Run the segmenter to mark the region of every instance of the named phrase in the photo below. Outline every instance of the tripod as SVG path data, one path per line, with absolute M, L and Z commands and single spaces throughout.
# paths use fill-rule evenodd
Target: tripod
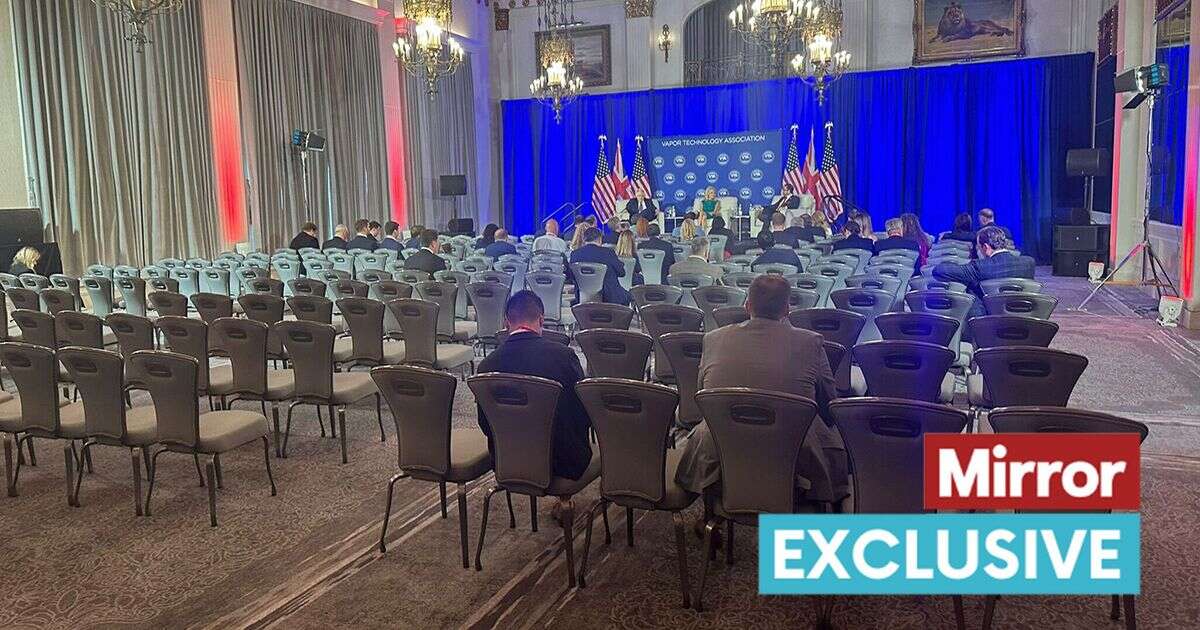
M 1147 156 L 1146 187 L 1143 208 L 1142 233 L 1141 241 L 1133 246 L 1125 256 L 1079 305 L 1078 310 L 1082 310 L 1115 276 L 1123 267 L 1140 254 L 1142 263 L 1139 286 L 1151 286 L 1155 288 L 1157 297 L 1161 300 L 1164 288 L 1169 288 L 1176 297 L 1180 294 L 1157 254 L 1149 237 L 1152 171 L 1151 167 L 1153 134 L 1153 121 L 1160 90 L 1155 90 L 1150 93 L 1150 118 L 1147 128 L 1146 152 Z

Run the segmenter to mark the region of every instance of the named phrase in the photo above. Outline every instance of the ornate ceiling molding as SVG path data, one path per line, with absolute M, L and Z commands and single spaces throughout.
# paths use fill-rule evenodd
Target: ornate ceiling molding
M 652 17 L 654 12 L 654 0 L 626 0 L 625 4 L 626 14 L 626 18 L 637 18 Z

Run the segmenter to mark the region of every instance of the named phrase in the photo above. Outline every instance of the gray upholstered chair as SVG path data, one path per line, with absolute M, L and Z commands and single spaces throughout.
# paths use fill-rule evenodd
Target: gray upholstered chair
M 600 497 L 588 513 L 583 554 L 579 575 L 579 588 L 585 587 L 593 521 L 597 510 L 606 514 L 609 503 L 626 508 L 627 544 L 633 547 L 633 509 L 670 511 L 673 521 L 683 606 L 690 607 L 690 592 L 683 511 L 695 501 L 696 495 L 682 488 L 675 480 L 682 454 L 682 450 L 668 449 L 678 397 L 672 389 L 661 385 L 602 378 L 585 380 L 577 384 L 576 390 L 593 423 L 601 459 Z M 606 544 L 612 541 L 606 534 Z
M 206 293 L 202 292 L 191 295 L 190 301 L 202 320 L 209 324 L 218 319 L 233 316 L 234 312 L 233 301 L 228 295 L 219 293 Z
M 1049 319 L 1058 303 L 1058 299 L 1051 295 L 1036 293 L 998 293 L 984 297 L 984 305 L 987 315 L 1014 315 L 1044 319 Z
M 219 397 L 222 409 L 230 409 L 236 400 L 259 401 L 265 417 L 267 403 L 271 403 L 271 414 L 276 454 L 281 456 L 279 403 L 293 398 L 295 387 L 295 375 L 292 369 L 267 369 L 267 348 L 269 328 L 266 324 L 243 318 L 226 317 L 214 321 L 209 327 L 210 343 L 220 346 L 229 357 L 229 364 L 210 368 L 208 394 Z
M 146 297 L 151 308 L 156 312 L 158 316 L 171 316 L 186 317 L 188 313 L 188 298 L 179 293 L 170 291 L 157 290 L 152 292 Z
M 954 377 L 949 371 L 956 354 L 944 346 L 919 341 L 881 340 L 857 344 L 851 351 L 857 365 L 852 373 L 852 388 L 858 396 L 864 395 L 908 399 L 929 402 L 949 403 L 953 401 L 954 391 Z
M 58 378 L 60 366 L 53 349 L 20 342 L 2 342 L 0 346 L 0 364 L 5 368 L 16 385 L 17 397 L 0 405 L 0 437 L 3 441 L 7 495 L 16 497 L 20 468 L 25 463 L 21 451 L 22 442 L 29 445 L 31 465 L 36 464 L 31 438 L 60 439 L 70 441 L 64 447 L 64 460 L 66 471 L 66 496 L 69 504 L 73 505 L 74 467 L 80 464 L 72 447 L 74 440 L 85 438 L 84 413 L 83 403 L 66 404 L 58 395 Z M 14 437 L 18 454 L 15 469 L 13 463 Z
M 697 308 L 673 304 L 656 304 L 640 308 L 640 316 L 648 334 L 657 341 L 664 335 L 675 332 L 701 332 L 705 314 Z M 675 378 L 669 362 L 660 344 L 656 343 L 654 357 L 654 379 L 666 383 L 675 383 Z
M 874 322 L 875 317 L 889 311 L 895 303 L 895 294 L 876 289 L 856 288 L 847 288 L 833 291 L 830 296 L 830 300 L 836 308 L 857 313 L 865 317 L 865 324 L 856 343 L 860 343 L 879 340 L 881 337 L 878 329 Z
M 1034 280 L 1022 278 L 1000 278 L 980 281 L 980 287 L 985 296 L 1002 293 L 1041 293 L 1043 289 L 1043 284 Z
M 210 526 L 217 527 L 216 489 L 223 484 L 219 470 L 219 455 L 261 439 L 264 459 L 272 497 L 277 493 L 270 466 L 268 428 L 265 416 L 254 412 L 223 410 L 200 414 L 197 401 L 198 365 L 193 357 L 165 351 L 139 351 L 130 358 L 130 362 L 144 378 L 152 399 L 157 428 L 157 443 L 162 446 L 151 458 L 149 485 L 146 498 L 145 514 L 150 515 L 157 460 L 160 455 L 169 452 L 206 457 L 206 483 L 208 494 Z
M 702 287 L 715 285 L 716 281 L 714 277 L 706 274 L 692 273 L 684 273 L 673 273 L 668 276 L 668 284 L 682 290 L 683 294 L 679 303 L 684 306 L 692 307 L 696 307 L 697 305 L 692 294 L 693 290 Z
M 125 312 L 143 317 L 148 315 L 146 288 L 146 280 L 136 277 L 117 277 L 116 283 L 124 305 Z
M 703 420 L 700 410 L 696 405 L 695 398 L 698 386 L 700 364 L 703 352 L 703 332 L 674 332 L 659 337 L 657 341 L 671 367 L 679 394 L 679 406 L 676 418 L 676 426 L 685 431 L 690 431 Z
M 639 310 L 653 304 L 663 304 L 678 305 L 683 297 L 683 292 L 680 288 L 668 285 L 661 285 L 643 284 L 630 290 L 632 304 Z
M 876 324 L 883 340 L 910 341 L 919 341 L 943 346 L 949 348 L 955 337 L 955 333 L 960 329 L 960 323 L 956 319 L 932 313 L 896 312 L 882 314 L 876 317 Z
M 534 292 L 542 301 L 545 314 L 545 320 L 551 324 L 558 325 L 563 323 L 562 303 L 563 291 L 566 279 L 564 274 L 537 271 L 526 275 L 526 288 Z
M 704 325 L 704 330 L 709 331 L 714 330 L 719 327 L 713 316 L 713 311 L 719 308 L 731 306 L 744 306 L 748 295 L 745 290 L 734 287 L 713 285 L 713 286 L 698 287 L 692 291 L 691 295 L 697 306 L 705 314 Z
M 110 278 L 92 276 L 81 279 L 82 286 L 86 289 L 90 299 L 92 313 L 100 317 L 106 317 L 114 311 L 113 282 Z
M 657 285 L 664 284 L 666 274 L 663 265 L 665 258 L 665 253 L 660 250 L 647 248 L 637 250 L 636 257 L 641 267 L 644 283 L 648 285 Z
M 77 310 L 77 300 L 72 294 L 66 291 L 55 288 L 48 288 L 40 291 L 39 295 L 47 313 L 55 314 L 66 311 L 73 311 Z
M 58 345 L 55 320 L 54 316 L 41 311 L 21 309 L 12 311 L 10 316 L 21 332 L 21 341 L 26 343 L 53 350 L 57 349 Z
M 793 311 L 789 313 L 789 320 L 792 326 L 820 333 L 825 341 L 835 342 L 844 348 L 852 348 L 857 342 L 861 332 L 866 323 L 866 317 L 855 312 L 837 309 L 814 308 Z M 847 353 L 839 365 L 831 364 L 838 390 L 844 394 L 851 393 L 851 379 L 850 358 Z
M 617 304 L 608 304 L 595 302 L 577 304 L 571 309 L 576 325 L 576 330 L 581 331 L 598 328 L 625 330 L 630 328 L 635 312 L 631 307 Z
M 744 322 L 750 320 L 750 313 L 743 307 L 732 307 L 727 307 L 719 308 L 713 311 L 713 318 L 718 328 Z
M 416 299 L 401 299 L 388 302 L 387 307 L 397 319 L 404 333 L 405 345 L 404 363 L 441 370 L 452 371 L 460 368 L 474 370 L 474 351 L 473 347 L 456 344 L 437 344 L 437 333 L 440 307 L 437 303 Z
M 1059 326 L 1056 322 L 1015 315 L 987 315 L 969 319 L 967 325 L 972 337 L 972 341 L 976 349 L 982 349 L 1003 346 L 1027 346 L 1048 347 L 1058 332 Z
M 272 360 L 287 359 L 288 355 L 274 326 L 283 321 L 285 304 L 283 298 L 272 293 L 249 293 L 240 297 L 238 301 L 248 319 L 261 322 L 271 327 L 268 337 L 268 358 Z
M 509 287 L 498 283 L 473 282 L 466 285 L 465 290 L 475 308 L 477 329 L 476 334 L 478 344 L 484 347 L 497 345 L 496 334 L 506 326 L 505 310 L 509 293 Z
M 366 297 L 339 298 L 337 304 L 348 327 L 351 335 L 349 339 L 337 339 L 334 348 L 334 361 L 336 366 L 350 369 L 356 366 L 373 366 L 399 364 L 403 361 L 405 353 L 404 342 L 393 340 L 384 340 L 384 316 L 386 308 L 382 302 Z
M 477 331 L 477 326 L 475 322 L 456 320 L 457 297 L 461 287 L 454 283 L 433 281 L 420 283 L 414 286 L 414 295 L 420 299 L 435 303 L 439 305 L 437 328 L 437 336 L 440 341 L 449 342 L 454 341 L 465 342 L 474 337 Z
M 601 302 L 605 278 L 609 270 L 607 266 L 599 263 L 572 263 L 571 270 L 578 293 L 577 303 L 596 302 Z
M 904 301 L 910 311 L 917 313 L 929 313 L 949 317 L 959 323 L 959 328 L 951 339 L 948 347 L 957 353 L 955 364 L 961 368 L 970 364 L 970 358 L 974 349 L 972 345 L 961 343 L 961 333 L 965 326 L 965 322 L 975 303 L 975 297 L 969 294 L 937 290 L 926 290 L 924 291 L 911 291 L 904 296 Z
M 578 332 L 575 338 L 585 357 L 587 372 L 590 377 L 608 377 L 639 381 L 644 380 L 647 370 L 647 364 L 654 342 L 651 337 L 640 332 L 626 330 L 602 328 L 594 328 Z
M 192 318 L 175 316 L 164 316 L 153 321 L 167 350 L 194 358 L 198 364 L 196 391 L 198 396 L 210 397 L 210 408 L 215 409 L 209 390 L 209 377 L 210 371 L 208 357 L 210 351 L 208 337 L 208 326 L 201 320 Z
M 821 300 L 821 296 L 816 292 L 811 290 L 793 287 L 789 291 L 789 311 L 799 309 L 816 308 L 819 304 Z
M 1064 351 L 1032 346 L 1003 346 L 979 350 L 974 357 L 980 373 L 970 375 L 967 382 L 969 403 L 978 409 L 1016 405 L 1032 405 L 1066 407 L 1075 386 L 1088 365 L 1088 359 L 1084 356 Z
M 835 279 L 821 275 L 810 273 L 803 273 L 785 277 L 794 288 L 810 290 L 816 293 L 820 296 L 817 306 L 823 308 L 829 305 L 828 300 L 835 283 Z
M 37 291 L 22 287 L 10 287 L 5 290 L 12 311 L 25 310 L 37 311 L 42 309 L 42 303 Z
M 71 276 L 63 274 L 52 274 L 49 278 L 51 287 L 69 293 L 74 299 L 74 307 L 70 310 L 84 310 L 84 304 L 81 292 L 81 279 Z M 103 317 L 103 313 L 98 315 Z

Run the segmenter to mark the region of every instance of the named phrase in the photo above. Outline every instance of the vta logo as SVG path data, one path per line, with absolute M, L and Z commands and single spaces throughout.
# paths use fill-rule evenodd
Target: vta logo
M 671 185 L 675 183 L 677 179 L 675 173 L 665 173 L 663 176 L 663 180 L 664 184 Z
M 769 164 L 774 162 L 776 158 L 775 151 L 767 150 L 762 154 L 762 158 L 764 162 Z
M 724 166 L 728 164 L 730 160 L 729 154 L 725 153 L 720 153 L 717 157 L 717 163 L 722 166 Z
M 739 197 L 744 200 L 749 200 L 752 196 L 752 192 L 751 188 L 747 187 L 742 187 L 739 192 Z
M 664 166 L 665 160 L 660 156 L 656 156 L 653 160 L 653 164 L 656 168 L 660 168 Z
M 739 161 L 743 164 L 749 164 L 752 159 L 752 153 L 748 152 L 742 152 L 739 157 Z
M 687 194 L 684 190 L 680 189 L 675 192 L 674 196 L 677 201 L 681 201 L 686 198 Z
M 695 164 L 700 167 L 704 167 L 707 164 L 708 160 L 707 156 L 703 154 L 698 154 L 695 158 Z
M 751 173 L 751 177 L 752 181 L 757 182 L 761 181 L 765 175 L 761 169 L 754 169 Z
M 767 186 L 762 189 L 762 196 L 767 199 L 772 199 L 775 195 L 775 190 L 772 186 Z
M 684 177 L 685 182 L 689 184 L 694 184 L 697 180 L 697 175 L 693 172 L 687 172 Z
M 678 155 L 674 157 L 673 163 L 677 167 L 683 167 L 686 163 L 686 159 L 683 155 Z
M 715 171 L 709 171 L 706 175 L 706 181 L 711 184 L 718 182 L 719 177 L 718 173 Z
M 736 183 L 740 181 L 741 175 L 740 171 L 733 170 L 729 172 L 727 177 L 730 182 Z

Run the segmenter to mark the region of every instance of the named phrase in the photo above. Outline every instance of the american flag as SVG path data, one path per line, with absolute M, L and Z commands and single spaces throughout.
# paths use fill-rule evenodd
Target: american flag
M 806 190 L 804 175 L 798 156 L 797 135 L 798 124 L 791 127 L 792 135 L 787 157 L 785 171 L 783 177 L 784 183 L 790 185 L 798 194 Z
M 635 153 L 635 161 L 632 176 L 632 192 L 641 191 L 648 199 L 651 193 L 650 181 L 645 167 L 642 149 L 643 136 L 636 136 L 637 146 Z
M 823 200 L 828 197 L 841 197 L 842 193 L 839 168 L 835 156 L 833 145 L 833 122 L 827 122 L 825 126 L 826 132 L 826 137 L 824 153 L 822 161 L 822 167 L 816 182 L 816 188 L 819 192 L 819 198 Z M 820 205 L 830 222 L 834 221 L 843 213 L 842 201 L 832 199 L 826 202 L 822 200 Z
M 602 224 L 615 214 L 617 193 L 609 166 L 605 150 L 606 136 L 599 136 L 600 144 L 599 154 L 592 195 L 592 207 L 598 219 Z

